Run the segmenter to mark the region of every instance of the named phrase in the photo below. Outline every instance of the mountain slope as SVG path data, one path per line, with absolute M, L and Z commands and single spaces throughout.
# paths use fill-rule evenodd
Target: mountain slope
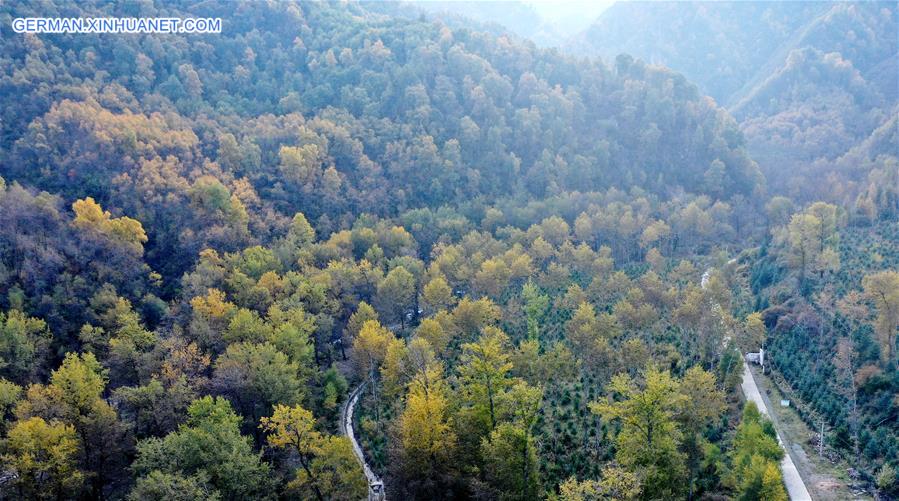
M 225 131 L 248 149 L 258 148 L 260 160 L 230 170 L 249 179 L 257 190 L 270 193 L 285 176 L 268 170 L 280 163 L 280 147 L 317 146 L 308 178 L 297 179 L 299 187 L 318 181 L 331 166 L 330 178 L 351 196 L 364 185 L 391 188 L 377 206 L 415 206 L 483 195 L 510 195 L 515 189 L 539 193 L 560 189 L 589 189 L 649 182 L 653 189 L 664 190 L 673 185 L 692 187 L 715 159 L 721 160 L 735 189 L 749 194 L 760 178 L 744 153 L 733 123 L 676 74 L 635 64 L 614 72 L 599 64 L 579 61 L 508 40 L 465 30 L 451 31 L 440 23 L 398 20 L 370 13 L 356 3 L 343 10 L 316 3 L 269 5 L 255 12 L 246 4 L 184 5 L 157 9 L 159 14 L 220 16 L 229 20 L 221 36 L 187 45 L 180 38 L 120 37 L 105 41 L 89 36 L 54 36 L 30 45 L 27 36 L 4 40 L 4 54 L 9 60 L 0 85 L 3 94 L 21 96 L 21 107 L 3 110 L 4 148 L 14 161 L 3 174 L 54 189 L 82 174 L 73 155 L 90 152 L 72 148 L 47 156 L 35 151 L 54 121 L 63 122 L 86 107 L 97 109 L 82 118 L 147 122 L 146 135 L 161 135 L 154 151 L 110 150 L 110 156 L 126 152 L 132 162 L 110 162 L 101 167 L 109 177 L 86 179 L 96 196 L 111 197 L 109 179 L 137 169 L 143 160 L 177 151 L 180 161 L 196 168 L 206 160 L 219 160 L 220 166 L 233 165 L 218 154 Z M 268 113 L 293 123 L 301 134 L 285 136 L 258 130 Z M 211 120 L 216 134 L 179 137 L 174 133 L 199 120 Z M 510 173 L 533 172 L 531 186 L 509 181 Z M 79 15 L 120 14 L 119 9 L 84 8 Z M 3 16 L 36 14 L 24 6 L 11 11 L 8 5 Z M 85 60 L 67 66 L 62 60 L 68 50 Z M 54 83 L 39 79 L 46 69 L 56 75 Z M 100 93 L 84 89 L 88 82 L 99 84 Z M 156 112 L 171 115 L 163 121 L 149 116 Z M 648 180 L 650 165 L 662 175 Z M 271 31 L 261 34 L 255 25 L 265 25 Z M 101 123 L 89 126 L 95 131 L 105 126 Z
M 899 100 L 897 85 L 897 4 L 882 2 L 845 3 L 789 2 L 652 3 L 622 2 L 609 9 L 568 47 L 576 53 L 598 54 L 607 59 L 621 52 L 683 72 L 704 91 L 726 106 L 739 122 L 751 153 L 774 186 L 794 196 L 807 197 L 808 178 L 793 175 L 814 165 L 818 174 L 826 176 L 839 170 L 834 161 L 883 126 L 890 126 L 891 112 Z
M 64 11 L 77 16 L 149 15 L 222 17 L 223 33 L 204 37 L 108 37 L 77 35 L 4 38 L 0 94 L 18 97 L 18 105 L 1 109 L 0 174 L 9 182 L 17 181 L 73 199 L 90 195 L 110 210 L 137 215 L 149 228 L 148 257 L 154 268 L 176 278 L 184 271 L 166 257 L 180 251 L 192 256 L 206 245 L 230 251 L 283 230 L 292 214 L 303 211 L 324 233 L 351 222 L 361 211 L 390 216 L 415 208 L 467 204 L 504 197 L 541 197 L 565 191 L 639 187 L 666 196 L 684 191 L 752 194 L 764 181 L 747 155 L 735 123 L 679 75 L 635 63 L 612 70 L 598 63 L 581 61 L 513 40 L 420 19 L 403 19 L 370 11 L 364 4 L 288 3 L 171 3 L 134 7 L 85 5 L 76 7 L 60 2 L 55 8 L 10 3 L 0 7 L 0 21 Z M 710 169 L 719 174 L 714 183 L 704 182 Z
M 638 2 L 618 2 L 603 13 L 592 26 L 573 39 L 569 45 L 571 51 L 597 54 L 610 61 L 622 52 L 655 64 L 662 64 L 682 73 L 697 84 L 701 90 L 726 106 L 732 101 L 732 97 L 754 74 L 768 63 L 771 56 L 800 29 L 804 23 L 826 11 L 826 4 L 801 2 L 770 3 L 766 2 L 654 2 L 650 4 Z

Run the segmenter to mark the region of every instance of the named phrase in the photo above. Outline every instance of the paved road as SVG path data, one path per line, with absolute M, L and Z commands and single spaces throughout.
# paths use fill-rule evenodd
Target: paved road
M 791 457 L 790 452 L 785 446 L 778 431 L 777 433 L 778 442 L 785 453 L 780 465 L 784 482 L 790 499 L 794 501 L 813 501 Z M 745 362 L 741 386 L 746 400 L 754 402 L 762 414 L 771 418 L 768 408 L 756 384 L 748 363 Z M 712 268 L 708 268 L 702 275 L 700 284 L 702 289 L 706 288 L 712 272 Z M 736 262 L 736 259 L 732 259 L 726 264 L 730 265 Z M 720 305 L 714 304 L 716 310 L 720 310 Z M 776 430 L 777 423 L 772 420 Z
M 811 501 L 812 499 L 791 457 L 790 452 L 786 447 L 778 431 L 777 436 L 778 442 L 785 453 L 780 465 L 783 474 L 783 478 L 790 499 L 794 501 Z M 741 385 L 744 394 L 747 400 L 755 403 L 761 413 L 770 418 L 771 417 L 766 404 L 755 382 L 754 377 L 749 367 L 748 362 L 744 366 L 743 378 Z
M 350 440 L 355 454 L 362 466 L 370 487 L 371 488 L 377 485 L 383 486 L 382 480 L 378 477 L 367 463 L 362 449 L 355 436 L 353 425 L 353 412 L 360 396 L 367 383 L 363 382 L 352 391 L 343 408 L 341 414 L 341 427 L 342 431 Z M 380 500 L 386 500 L 382 493 Z M 370 492 L 370 498 L 372 497 Z

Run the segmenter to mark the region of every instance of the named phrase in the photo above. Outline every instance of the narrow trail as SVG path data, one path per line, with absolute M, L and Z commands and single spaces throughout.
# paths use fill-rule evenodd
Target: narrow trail
M 364 453 L 356 438 L 353 426 L 353 414 L 359 398 L 367 383 L 363 382 L 350 393 L 350 394 L 341 411 L 341 432 L 351 440 L 354 453 L 362 466 L 369 485 L 369 500 L 386 501 L 386 497 L 384 493 L 384 485 L 382 481 L 374 472 L 370 466 L 366 461 Z
M 744 368 L 742 377 L 741 388 L 746 399 L 755 403 L 761 413 L 771 419 L 777 434 L 777 440 L 784 453 L 784 457 L 780 464 L 783 478 L 789 498 L 794 501 L 812 501 L 812 498 L 792 459 L 790 450 L 784 443 L 781 437 L 781 432 L 777 429 L 778 425 L 769 411 L 765 401 L 760 393 L 748 363 L 744 362 Z M 709 267 L 703 274 L 701 280 L 701 288 L 706 288 L 713 269 Z M 737 259 L 732 259 L 727 264 L 729 265 L 735 263 Z M 720 305 L 716 304 L 715 308 L 720 312 Z

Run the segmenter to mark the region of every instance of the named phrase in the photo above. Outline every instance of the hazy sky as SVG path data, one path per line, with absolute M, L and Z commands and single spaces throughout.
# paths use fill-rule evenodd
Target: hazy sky
M 587 29 L 616 0 L 440 0 L 409 0 L 423 6 L 426 10 L 437 11 L 445 9 L 456 14 L 467 15 L 481 21 L 494 23 L 503 26 L 520 35 L 532 39 L 540 45 L 557 45 Z M 531 24 L 529 20 L 520 18 L 521 9 L 516 8 L 506 9 L 502 8 L 502 3 L 513 3 L 530 7 L 540 21 L 538 25 Z M 490 4 L 490 8 L 467 9 L 464 4 L 477 4 L 479 3 Z
M 532 5 L 542 18 L 558 23 L 572 23 L 568 25 L 573 27 L 574 24 L 581 24 L 584 29 L 590 24 L 606 9 L 614 3 L 614 0 L 596 0 L 592 1 L 586 0 L 527 0 L 523 2 Z

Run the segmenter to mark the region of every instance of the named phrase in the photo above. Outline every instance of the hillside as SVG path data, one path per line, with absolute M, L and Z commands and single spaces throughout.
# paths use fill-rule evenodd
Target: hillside
M 726 393 L 714 383 L 735 371 L 734 351 L 718 352 L 722 333 L 712 328 L 699 351 L 690 339 L 692 312 L 675 325 L 670 319 L 678 296 L 706 302 L 691 288 L 704 255 L 759 233 L 764 178 L 747 154 L 735 122 L 680 75 L 632 61 L 614 66 L 567 57 L 516 38 L 399 14 L 397 5 L 305 2 L 81 4 L 2 4 L 0 23 L 31 15 L 222 17 L 221 35 L 17 35 L 1 40 L 0 94 L 17 98 L 0 112 L 0 405 L 4 484 L 0 497 L 169 499 L 173 493 L 216 499 L 360 499 L 367 483 L 337 422 L 351 386 L 367 385 L 354 424 L 392 498 L 426 499 L 438 489 L 449 497 L 533 498 L 620 477 L 631 493 L 644 489 L 651 496 L 734 490 L 722 472 L 699 476 L 705 442 L 733 449 L 723 431 L 738 412 L 730 382 Z M 680 410 L 660 424 L 672 434 L 664 448 L 646 449 L 676 468 L 644 481 L 645 465 L 626 458 L 631 445 L 616 445 L 608 425 L 599 426 L 600 402 L 611 395 L 612 377 L 659 376 L 673 406 L 689 391 L 706 399 L 708 411 Z M 56 455 L 51 472 L 28 458 L 51 448 Z M 616 448 L 627 470 L 609 463 Z
M 682 73 L 697 84 L 703 92 L 711 96 L 724 106 L 730 105 L 741 88 L 765 66 L 783 44 L 790 43 L 804 25 L 827 10 L 828 6 L 822 2 L 795 2 L 773 3 L 749 2 L 695 2 L 685 6 L 676 2 L 657 2 L 650 6 L 637 2 L 618 2 L 603 13 L 592 26 L 569 42 L 569 47 L 573 52 L 594 53 L 611 62 L 618 54 L 626 53 L 652 64 L 664 65 Z
M 21 96 L 19 106 L 3 108 L 2 176 L 72 198 L 91 196 L 105 205 L 136 215 L 158 235 L 190 229 L 202 233 L 200 221 L 174 221 L 163 214 L 183 214 L 199 184 L 213 179 L 246 207 L 256 235 L 242 239 L 247 243 L 284 225 L 283 218 L 301 210 L 323 231 L 331 231 L 345 215 L 366 211 L 392 216 L 408 209 L 476 201 L 483 197 L 544 196 L 572 190 L 640 187 L 665 196 L 680 189 L 710 193 L 751 193 L 764 181 L 743 148 L 735 123 L 676 74 L 635 64 L 614 70 L 468 30 L 451 31 L 438 23 L 401 20 L 367 12 L 354 3 L 341 10 L 324 4 L 282 4 L 254 10 L 241 3 L 159 8 L 159 13 L 222 16 L 230 21 L 216 43 L 184 44 L 181 38 L 133 37 L 102 44 L 93 36 L 16 37 L 3 41 L 7 72 L 0 81 L 0 93 Z M 150 239 L 148 257 L 157 269 L 173 268 L 157 255 L 157 246 L 178 236 Z M 713 163 L 723 168 L 718 187 L 702 182 Z M 169 180 L 165 186 L 146 184 L 160 174 Z M 20 4 L 15 15 L 36 14 Z M 83 15 L 100 14 L 97 8 L 84 8 Z M 4 21 L 14 14 L 5 6 Z M 135 190 L 150 190 L 135 198 Z
M 745 135 L 750 152 L 774 186 L 789 195 L 813 198 L 806 190 L 808 179 L 787 174 L 817 164 L 816 176 L 840 171 L 833 162 L 893 118 L 892 108 L 899 102 L 897 82 L 897 8 L 892 2 L 835 3 L 809 2 L 732 2 L 658 3 L 620 2 L 603 13 L 594 25 L 569 43 L 569 50 L 578 54 L 597 54 L 608 60 L 622 53 L 679 71 L 733 113 Z
M 757 305 L 764 307 L 762 315 L 771 332 L 767 349 L 772 369 L 787 382 L 803 417 L 811 426 L 823 420 L 830 431 L 827 436 L 830 445 L 853 464 L 861 464 L 878 456 L 895 457 L 899 452 L 896 447 L 899 430 L 895 424 L 895 412 L 899 402 L 896 396 L 899 389 L 896 366 L 888 361 L 895 342 L 879 327 L 872 328 L 863 290 L 875 287 L 864 277 L 888 273 L 899 265 L 899 225 L 893 217 L 870 227 L 847 227 L 839 230 L 835 247 L 839 256 L 839 269 L 796 284 L 797 276 L 790 272 L 789 252 L 775 244 L 763 246 L 761 255 L 751 263 L 750 285 Z M 794 291 L 805 288 L 805 293 L 797 295 Z

